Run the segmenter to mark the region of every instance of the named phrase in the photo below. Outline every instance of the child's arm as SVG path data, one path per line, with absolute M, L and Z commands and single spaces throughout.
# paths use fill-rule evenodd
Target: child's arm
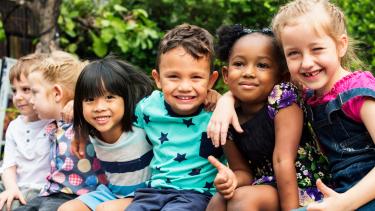
M 221 145 L 225 145 L 229 124 L 232 124 L 236 131 L 243 132 L 243 131 L 239 123 L 237 115 L 234 107 L 235 103 L 235 99 L 231 92 L 227 92 L 217 101 L 216 107 L 213 113 L 209 123 L 207 127 L 207 133 L 208 137 L 212 140 L 214 146 L 217 147 Z
M 239 187 L 251 184 L 252 178 L 251 172 L 247 161 L 243 158 L 241 154 L 232 141 L 229 141 L 224 147 L 224 151 L 229 163 L 229 167 L 223 164 L 212 156 L 208 158 L 212 165 L 216 167 L 218 171 L 218 173 L 215 179 L 214 183 L 219 193 L 227 200 L 233 197 L 234 191 L 237 187 Z
M 2 180 L 5 187 L 5 191 L 3 191 L 0 195 L 0 209 L 2 209 L 6 202 L 6 204 L 7 210 L 11 210 L 11 206 L 14 199 L 18 199 L 22 204 L 26 204 L 26 201 L 21 191 L 20 191 L 16 182 L 16 166 L 12 166 L 5 169 L 2 175 Z
M 327 187 L 320 181 L 318 187 L 325 195 L 325 198 L 322 203 L 316 203 L 309 205 L 308 210 L 354 210 L 375 199 L 375 167 L 371 171 L 354 186 L 345 192 L 341 194 L 339 194 Z M 367 99 L 361 108 L 360 113 L 361 118 L 369 133 L 374 143 L 375 143 L 375 124 L 374 120 L 375 116 L 375 99 Z
M 298 189 L 297 182 L 295 165 L 295 161 L 300 140 L 303 128 L 303 110 L 296 104 L 294 103 L 289 106 L 279 110 L 274 119 L 275 125 L 275 146 L 273 156 L 273 164 L 276 178 L 280 201 L 280 203 L 282 210 L 291 210 L 299 207 Z
M 217 91 L 213 89 L 209 89 L 208 92 L 207 96 L 204 102 L 206 112 L 207 111 L 214 111 L 215 108 L 218 101 L 221 96 L 221 94 L 217 92 Z

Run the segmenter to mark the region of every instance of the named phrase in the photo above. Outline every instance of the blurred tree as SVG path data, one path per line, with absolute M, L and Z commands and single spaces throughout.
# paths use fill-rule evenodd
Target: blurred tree
M 121 0 L 111 0 L 103 2 L 98 2 L 90 0 L 63 0 L 60 16 L 58 20 L 61 35 L 60 40 L 61 47 L 70 52 L 75 53 L 84 58 L 88 58 L 103 57 L 109 53 L 113 53 L 121 56 L 134 64 L 143 67 L 152 67 L 154 62 L 155 49 L 161 35 L 155 22 L 149 19 L 148 13 L 142 8 L 130 8 L 125 7 Z
M 56 25 L 59 12 L 59 8 L 62 0 L 14 0 L 18 4 L 26 7 L 32 11 L 33 17 L 37 19 L 38 26 L 37 29 L 38 38 L 37 51 L 44 52 L 50 52 L 51 48 L 55 48 L 58 44 L 56 43 L 56 39 L 55 37 L 58 25 Z

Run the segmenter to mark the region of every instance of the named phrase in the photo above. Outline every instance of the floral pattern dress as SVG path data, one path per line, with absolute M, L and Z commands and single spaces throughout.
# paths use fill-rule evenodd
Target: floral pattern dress
M 274 119 L 277 114 L 280 110 L 289 106 L 294 103 L 301 107 L 306 115 L 306 113 L 302 98 L 299 93 L 297 88 L 291 83 L 282 83 L 275 85 L 268 98 L 268 103 L 256 114 L 249 120 L 241 125 L 245 133 L 238 133 L 232 128 L 229 133 L 229 139 L 234 141 L 237 147 L 248 161 L 254 177 L 253 185 L 262 184 L 268 184 L 276 187 L 276 180 L 274 174 L 272 162 L 272 157 L 275 144 Z M 300 206 L 306 206 L 308 203 L 322 199 L 322 195 L 317 189 L 315 185 L 317 179 L 320 178 L 325 182 L 329 182 L 328 165 L 327 160 L 320 151 L 318 143 L 310 125 L 305 121 L 300 143 L 298 149 L 295 165 L 299 190 Z

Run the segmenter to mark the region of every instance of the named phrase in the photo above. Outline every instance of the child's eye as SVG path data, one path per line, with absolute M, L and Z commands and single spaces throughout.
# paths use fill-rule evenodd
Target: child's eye
M 312 49 L 314 50 L 312 51 L 319 51 L 325 49 L 322 47 L 316 47 Z
M 108 95 L 107 94 L 106 99 L 114 99 L 116 97 L 113 95 Z
M 290 57 L 295 56 L 299 53 L 296 51 L 292 51 L 287 53 L 287 57 Z
M 12 93 L 16 94 L 14 93 L 16 93 L 16 89 L 15 88 L 11 88 Z
M 178 78 L 177 75 L 170 75 L 166 76 L 167 78 L 174 79 Z
M 258 63 L 257 66 L 258 67 L 262 69 L 271 68 L 269 67 L 271 66 L 266 63 Z
M 86 98 L 82 101 L 85 102 L 90 102 L 94 101 L 94 98 Z
M 240 67 L 244 65 L 243 62 L 235 61 L 237 62 L 233 62 L 232 65 L 238 67 Z
M 29 88 L 23 88 L 22 91 L 26 93 L 28 93 L 32 90 Z
M 196 75 L 198 76 L 194 76 L 191 78 L 196 79 L 202 79 L 204 77 L 200 76 Z

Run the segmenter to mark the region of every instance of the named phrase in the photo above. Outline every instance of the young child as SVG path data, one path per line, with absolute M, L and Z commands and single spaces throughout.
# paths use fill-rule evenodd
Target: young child
M 316 177 L 324 177 L 324 169 L 320 169 L 318 164 L 324 163 L 324 159 L 319 155 L 315 142 L 304 121 L 303 104 L 295 86 L 288 81 L 287 69 L 281 50 L 277 45 L 271 29 L 255 30 L 245 28 L 239 25 L 221 27 L 218 32 L 219 40 L 217 48 L 218 58 L 228 63 L 222 70 L 225 83 L 229 86 L 230 94 L 237 99 L 238 107 L 236 111 L 244 133 L 230 132 L 229 140 L 224 146 L 224 151 L 227 157 L 230 169 L 211 158 L 213 164 L 220 171 L 214 181 L 219 193 L 211 201 L 207 210 L 289 210 L 322 198 L 315 185 Z
M 35 111 L 29 101 L 31 94 L 30 86 L 27 80 L 28 73 L 34 69 L 46 56 L 45 54 L 33 53 L 18 59 L 17 63 L 11 68 L 9 75 L 9 79 L 11 83 L 13 94 L 13 105 L 17 108 L 20 113 L 17 118 L 10 123 L 6 132 L 6 138 L 4 156 L 2 168 L 2 182 L 4 187 L 0 186 L 0 209 L 7 210 L 13 209 L 25 203 L 38 195 L 40 191 L 46 182 L 45 178 L 49 170 L 49 152 L 50 146 L 48 138 L 45 134 L 45 128 L 49 122 L 48 120 L 39 120 Z
M 334 191 L 318 181 L 318 187 L 326 195 L 322 203 L 315 203 L 309 206 L 308 210 L 375 210 L 375 143 L 375 79 L 371 73 L 366 71 L 350 72 L 350 63 L 356 60 L 347 31 L 344 15 L 340 8 L 326 0 L 295 0 L 282 7 L 274 19 L 272 24 L 278 40 L 283 48 L 291 75 L 309 89 L 307 93 L 307 102 L 310 106 L 312 111 L 311 119 L 312 125 L 328 158 L 333 181 L 336 185 Z
M 74 135 L 72 124 L 67 124 L 61 120 L 61 112 L 67 102 L 73 99 L 75 84 L 79 74 L 83 68 L 85 64 L 69 54 L 61 51 L 54 51 L 48 58 L 44 60 L 40 66 L 28 75 L 28 79 L 32 92 L 32 96 L 30 100 L 40 119 L 54 119 L 54 121 L 48 125 L 47 131 L 51 145 L 50 152 L 50 171 L 47 177 L 47 184 L 43 189 L 40 195 L 30 201 L 24 206 L 18 208 L 15 210 L 56 210 L 63 203 L 74 198 L 79 195 L 95 190 L 98 183 L 105 182 L 105 174 L 101 171 L 99 161 L 95 158 L 95 153 L 91 144 L 86 147 L 87 159 L 79 159 L 70 153 L 70 143 Z
M 86 66 L 80 75 L 77 82 L 74 103 L 74 127 L 77 139 L 90 135 L 90 139 L 94 146 L 97 156 L 100 161 L 109 181 L 108 186 L 100 185 L 97 190 L 83 195 L 62 205 L 58 210 L 123 210 L 131 202 L 131 198 L 123 198 L 133 195 L 137 188 L 147 187 L 145 181 L 149 179 L 151 172 L 149 166 L 151 160 L 153 156 L 151 145 L 147 142 L 145 133 L 142 129 L 132 126 L 133 114 L 135 109 L 136 103 L 144 97 L 150 94 L 152 90 L 152 81 L 144 74 L 125 62 L 114 58 L 106 58 L 104 59 L 92 62 Z
M 207 157 L 213 155 L 218 158 L 222 158 L 223 152 L 219 149 L 215 149 L 211 142 L 207 137 L 206 127 L 211 114 L 203 109 L 203 104 L 206 99 L 208 91 L 213 85 L 219 74 L 215 71 L 211 72 L 213 59 L 213 38 L 206 30 L 192 25 L 184 24 L 175 27 L 164 36 L 159 46 L 157 61 L 157 69 L 152 70 L 152 75 L 161 91 L 155 91 L 148 97 L 142 100 L 136 107 L 136 117 L 135 124 L 144 129 L 152 144 L 154 155 L 150 165 L 152 172 L 148 188 L 137 189 L 132 203 L 128 206 L 127 210 L 204 210 L 212 195 L 216 192 L 213 183 L 217 170 L 208 162 Z

